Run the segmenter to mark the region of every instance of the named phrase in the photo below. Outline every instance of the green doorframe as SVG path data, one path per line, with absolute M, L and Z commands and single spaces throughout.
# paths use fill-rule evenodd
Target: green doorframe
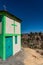
M 3 14 L 2 25 L 2 30 L 3 42 L 3 60 L 5 60 L 6 59 L 5 54 L 5 34 L 6 26 L 5 28 L 6 24 L 6 18 L 5 14 Z

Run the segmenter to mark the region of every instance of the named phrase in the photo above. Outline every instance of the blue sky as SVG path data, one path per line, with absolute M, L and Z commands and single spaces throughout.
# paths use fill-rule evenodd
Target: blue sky
M 4 10 L 3 5 L 6 5 L 6 10 L 15 15 L 21 19 L 22 19 L 22 33 L 36 32 L 42 31 L 43 33 L 43 0 L 0 0 L 0 10 Z

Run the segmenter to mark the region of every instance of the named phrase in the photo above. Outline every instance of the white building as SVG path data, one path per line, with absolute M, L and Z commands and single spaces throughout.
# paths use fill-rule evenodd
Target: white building
M 6 11 L 0 11 L 0 57 L 4 60 L 13 55 L 21 50 L 21 20 L 15 16 L 10 13 Z

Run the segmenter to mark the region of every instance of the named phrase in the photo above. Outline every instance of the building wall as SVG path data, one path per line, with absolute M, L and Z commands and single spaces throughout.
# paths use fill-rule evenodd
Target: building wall
M 19 51 L 21 50 L 21 35 L 17 35 L 20 34 L 21 34 L 21 28 L 19 27 L 21 27 L 19 22 L 13 20 L 7 17 L 6 18 L 6 33 L 9 34 L 16 34 L 17 36 L 17 44 L 15 44 L 15 36 L 13 36 L 13 55 Z M 17 26 L 12 26 L 12 24 L 15 24 Z
M 2 35 L 0 35 L 0 58 L 3 58 L 3 44 Z
M 2 22 L 0 22 L 0 35 L 2 32 Z
M 20 24 L 22 23 L 20 23 L 16 21 L 15 20 L 16 27 L 15 28 L 15 32 L 16 34 L 20 34 L 21 33 L 20 29 L 21 31 L 21 27 Z
M 15 21 L 14 20 L 7 17 L 6 18 L 6 33 L 14 34 L 15 31 L 15 34 L 20 34 L 22 32 L 20 31 L 21 27 L 20 24 L 22 23 Z M 17 26 L 12 26 L 12 24 L 15 24 Z M 15 27 L 15 28 L 14 29 L 14 27 Z
M 14 24 L 14 20 L 10 19 L 11 18 L 6 17 L 6 33 L 13 34 L 14 34 L 14 26 L 11 25 Z
M 21 36 L 17 36 L 17 40 L 19 40 L 17 42 L 19 43 L 15 44 L 15 36 L 13 36 L 13 55 L 21 50 Z

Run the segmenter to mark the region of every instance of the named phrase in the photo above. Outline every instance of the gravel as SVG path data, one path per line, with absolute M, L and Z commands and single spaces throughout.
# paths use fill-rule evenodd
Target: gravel
M 21 51 L 17 53 L 13 56 L 12 56 L 6 60 L 4 62 L 1 58 L 0 61 L 0 65 L 24 65 L 24 61 L 23 63 L 24 57 L 24 50 L 22 49 Z

